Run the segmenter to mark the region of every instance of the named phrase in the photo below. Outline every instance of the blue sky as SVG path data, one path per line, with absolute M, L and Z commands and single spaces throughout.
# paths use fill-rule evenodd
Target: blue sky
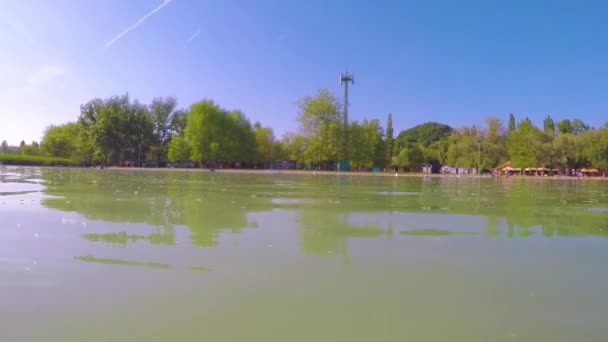
M 603 125 L 608 119 L 608 2 L 574 1 L 322 1 L 116 0 L 0 0 L 0 140 L 7 139 L 11 144 L 40 139 L 46 126 L 77 119 L 80 104 L 94 98 L 127 93 L 145 103 L 157 96 L 176 96 L 181 108 L 208 97 L 228 109 L 241 109 L 251 119 L 273 127 L 277 136 L 296 128 L 297 100 L 323 87 L 342 95 L 337 76 L 347 69 L 355 75 L 356 83 L 350 93 L 350 118 L 379 118 L 384 125 L 388 112 L 392 112 L 396 131 L 427 121 L 444 122 L 457 127 L 482 122 L 489 114 L 505 118 L 512 111 L 518 119 L 528 116 L 538 125 L 548 113 L 555 118 L 579 117 L 595 126 Z M 121 32 L 135 25 L 133 29 L 120 36 Z

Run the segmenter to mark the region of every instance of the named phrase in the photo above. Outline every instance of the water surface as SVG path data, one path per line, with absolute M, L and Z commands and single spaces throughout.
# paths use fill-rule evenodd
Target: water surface
M 272 174 L 243 175 L 201 172 L 24 168 L 0 166 L 0 327 L 5 341 L 167 341 L 172 340 L 251 341 L 608 341 L 608 272 L 604 272 L 608 254 L 608 181 L 564 180 L 323 176 Z

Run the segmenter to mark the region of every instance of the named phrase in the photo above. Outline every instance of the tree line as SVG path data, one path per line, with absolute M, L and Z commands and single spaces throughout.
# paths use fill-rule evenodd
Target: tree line
M 398 167 L 410 169 L 424 165 L 433 165 L 435 170 L 442 165 L 468 168 L 480 166 L 484 169 L 490 169 L 507 161 L 516 167 L 533 167 L 542 166 L 563 169 L 585 167 L 608 168 L 608 126 L 594 129 L 579 119 L 555 121 L 548 115 L 541 128 L 534 126 L 527 117 L 518 122 L 511 113 L 506 127 L 500 118 L 488 117 L 484 125 L 456 128 L 440 123 L 430 122 L 405 130 L 394 136 L 391 113 L 384 128 L 378 119 L 354 121 L 344 128 L 341 100 L 325 88 L 313 95 L 304 97 L 298 101 L 298 132 L 289 132 L 278 140 L 271 128 L 256 122 L 252 124 L 242 111 L 225 109 L 210 100 L 202 100 L 185 109 L 178 109 L 175 98 L 156 98 L 146 105 L 123 95 L 102 99 L 96 98 L 82 105 L 76 121 L 48 127 L 41 142 L 23 143 L 18 147 L 11 147 L 4 141 L 0 147 L 0 153 L 16 153 L 67 158 L 83 165 L 134 165 L 163 166 L 170 162 L 193 162 L 201 166 L 254 167 L 267 167 L 279 161 L 293 161 L 299 168 L 308 167 L 335 168 L 337 161 L 349 161 L 351 167 L 360 169 Z

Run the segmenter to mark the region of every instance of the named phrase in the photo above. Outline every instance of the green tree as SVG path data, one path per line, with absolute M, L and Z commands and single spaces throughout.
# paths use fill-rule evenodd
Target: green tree
M 543 122 L 544 128 L 544 132 L 549 134 L 553 134 L 555 131 L 555 125 L 553 120 L 548 114 L 547 116 Z
M 529 120 L 524 120 L 519 124 L 517 129 L 510 134 L 507 141 L 507 146 L 512 164 L 516 167 L 534 167 L 539 166 L 543 158 L 543 134 L 539 129 L 533 126 Z
M 396 164 L 403 167 L 410 168 L 416 166 L 421 166 L 425 164 L 424 152 L 420 146 L 415 145 L 408 148 L 403 148 L 400 152 L 396 159 Z
M 424 158 L 427 164 L 432 165 L 436 171 L 440 166 L 448 164 L 448 160 L 447 155 L 448 155 L 449 143 L 448 139 L 444 139 L 439 141 L 434 142 L 425 148 L 424 149 Z
M 514 115 L 511 113 L 509 114 L 508 131 L 510 132 L 514 131 L 516 128 L 516 123 Z
M 274 160 L 279 161 L 285 161 L 289 160 L 288 149 L 284 142 L 280 140 L 275 140 L 273 143 L 273 152 Z
M 452 131 L 451 127 L 447 125 L 434 122 L 428 122 L 400 132 L 398 136 L 395 140 L 396 147 L 400 150 L 406 148 L 416 145 L 420 145 L 424 147 L 428 146 L 434 142 L 442 140 L 447 140 Z
M 529 117 L 525 117 L 524 120 L 521 121 L 518 125 L 518 127 L 524 125 L 529 126 L 533 126 L 533 124 L 531 120 L 530 121 Z
M 251 161 L 255 160 L 256 144 L 255 137 L 250 123 L 246 117 L 239 111 L 226 112 L 211 101 L 206 100 L 194 104 L 190 109 L 184 134 L 192 153 L 191 158 L 202 163 L 209 161 L 223 161 L 227 162 L 244 161 Z
M 592 165 L 598 168 L 603 169 L 608 169 L 608 127 L 603 127 L 596 131 L 598 132 L 593 132 L 595 136 L 593 143 L 589 148 L 588 157 Z
M 574 167 L 577 160 L 576 136 L 570 133 L 560 133 L 555 136 L 552 142 L 552 149 L 551 154 L 553 161 L 551 166 L 560 168 L 561 170 L 566 169 Z
M 171 129 L 173 133 L 173 135 L 183 135 L 187 122 L 187 114 L 188 112 L 182 109 L 178 110 L 176 110 L 171 117 Z
M 334 161 L 344 157 L 347 153 L 344 151 L 345 133 L 342 125 L 343 119 L 343 114 L 340 110 L 340 105 L 339 101 L 332 93 L 325 89 L 321 89 L 314 97 L 305 97 L 298 102 L 299 111 L 298 118 L 300 125 L 300 131 L 307 139 L 304 155 L 306 161 L 315 164 L 328 161 Z
M 222 147 L 219 151 L 219 158 L 224 161 L 245 161 L 250 162 L 255 160 L 256 154 L 256 143 L 252 125 L 246 116 L 238 110 L 234 110 L 225 114 L 223 118 L 223 124 L 225 132 L 219 141 Z
M 395 166 L 408 167 L 410 166 L 409 155 L 407 148 L 403 148 L 400 152 L 396 157 L 395 162 L 394 161 Z
M 482 154 L 481 159 L 481 165 L 482 169 L 491 169 L 503 162 L 507 160 L 507 153 L 505 145 L 507 134 L 504 128 L 502 120 L 495 117 L 489 117 L 485 120 L 487 126 L 479 138 L 481 141 L 481 150 Z
M 123 161 L 133 161 L 138 160 L 146 154 L 151 143 L 153 132 L 153 124 L 150 119 L 147 107 L 137 102 L 131 102 L 128 95 L 116 96 L 103 100 L 95 99 L 82 106 L 79 121 L 83 126 L 82 148 L 85 154 L 89 156 L 86 161 L 95 161 L 107 164 L 117 164 Z
M 560 121 L 557 124 L 557 130 L 562 133 L 573 133 L 573 129 L 571 120 L 565 119 Z
M 373 154 L 371 155 L 372 166 L 382 168 L 388 164 L 388 160 L 385 154 L 387 150 L 384 130 L 377 119 L 372 119 L 364 125 L 366 134 L 365 136 L 367 141 L 372 147 Z
M 303 162 L 307 162 L 304 158 L 304 152 L 306 149 L 307 144 L 307 140 L 304 136 L 293 133 L 286 133 L 282 139 L 282 145 L 287 159 L 293 161 Z
M 50 125 L 45 131 L 44 136 L 41 142 L 41 149 L 43 154 L 51 156 L 73 159 L 79 159 L 80 155 L 80 145 L 81 130 L 82 126 L 75 122 L 70 122 L 65 124 L 56 126 Z
M 254 131 L 256 151 L 256 158 L 255 158 L 257 162 L 270 162 L 274 160 L 274 150 L 276 146 L 274 134 L 272 128 L 266 127 L 262 127 L 260 123 L 256 122 L 254 125 Z
M 172 138 L 169 143 L 168 150 L 168 157 L 170 161 L 175 162 L 182 162 L 190 160 L 191 154 L 190 148 L 186 140 L 183 136 L 179 135 Z
M 478 145 L 477 141 L 480 137 L 474 125 L 472 128 L 464 127 L 458 130 L 454 130 L 448 141 L 449 141 L 447 155 L 448 164 L 454 166 L 466 168 L 478 167 Z
M 577 135 L 587 131 L 591 128 L 585 123 L 581 120 L 577 118 L 576 117 L 573 121 L 572 119 L 572 133 L 577 134 Z
M 353 166 L 378 167 L 383 167 L 387 164 L 386 155 L 386 147 L 384 139 L 384 133 L 377 119 L 369 121 L 365 120 L 361 123 L 354 121 L 351 123 L 349 128 L 352 141 L 350 155 L 351 163 Z
M 23 155 L 37 156 L 42 154 L 40 150 L 39 145 L 36 141 L 33 141 L 30 145 L 26 145 L 22 148 L 20 148 L 19 153 Z
M 392 115 L 390 112 L 388 115 L 386 131 L 385 137 L 386 141 L 387 155 L 387 163 L 391 163 L 390 162 L 393 156 L 394 142 L 394 135 L 393 128 Z
M 191 151 L 191 159 L 203 163 L 203 162 L 212 160 L 211 147 L 212 143 L 218 144 L 222 137 L 223 131 L 223 117 L 226 113 L 222 113 L 221 109 L 211 101 L 206 100 L 197 103 L 193 105 L 188 114 L 187 124 L 184 133 Z
M 306 137 L 305 148 L 303 155 L 305 162 L 309 164 L 317 164 L 337 160 L 342 156 L 341 151 L 343 151 L 344 143 L 343 135 L 344 131 L 342 123 L 334 122 L 329 122 L 322 125 L 319 132 L 312 136 Z
M 152 144 L 150 147 L 150 159 L 157 163 L 164 161 L 166 158 L 168 144 L 172 136 L 172 115 L 176 106 L 176 102 L 175 98 L 169 97 L 167 98 L 154 98 L 149 107 L 149 114 L 153 127 Z
M 101 155 L 99 147 L 95 146 L 95 143 L 91 128 L 95 124 L 104 104 L 102 99 L 96 98 L 80 106 L 80 114 L 77 122 L 82 126 L 79 139 L 81 144 L 80 149 L 80 160 L 85 164 L 89 165 L 100 161 L 99 155 Z
M 603 144 L 600 140 L 600 131 L 594 131 L 590 130 L 588 131 L 583 131 L 577 135 L 573 134 L 575 149 L 575 160 L 573 164 L 576 168 L 583 167 L 589 167 L 593 165 L 602 164 L 602 153 L 597 153 L 600 151 Z

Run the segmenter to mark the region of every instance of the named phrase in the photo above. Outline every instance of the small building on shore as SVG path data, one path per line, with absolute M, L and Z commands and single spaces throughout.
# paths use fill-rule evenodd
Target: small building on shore
M 457 174 L 466 175 L 468 174 L 473 175 L 478 173 L 476 167 L 468 168 L 461 167 L 447 166 L 443 166 L 441 169 L 441 173 L 444 174 Z

